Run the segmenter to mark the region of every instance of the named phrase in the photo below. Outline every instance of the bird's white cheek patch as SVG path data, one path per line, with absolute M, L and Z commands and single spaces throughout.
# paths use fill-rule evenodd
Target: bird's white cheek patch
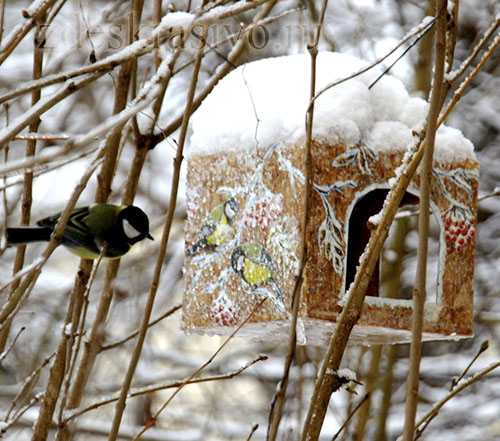
M 125 219 L 123 219 L 123 229 L 125 234 L 129 239 L 133 239 L 139 236 L 140 236 L 141 233 L 137 230 Z
M 238 271 L 241 271 L 243 269 L 244 265 L 244 256 L 240 256 L 238 259 L 237 264 Z

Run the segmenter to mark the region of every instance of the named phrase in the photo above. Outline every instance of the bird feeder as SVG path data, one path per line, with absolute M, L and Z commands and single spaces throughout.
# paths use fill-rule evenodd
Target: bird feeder
M 386 93 L 375 97 L 371 90 L 366 98 L 372 122 L 353 138 L 349 123 L 356 120 L 345 107 L 342 120 L 334 104 L 317 111 L 320 122 L 312 141 L 312 188 L 306 235 L 303 231 L 305 191 L 305 137 L 297 132 L 300 122 L 287 140 L 273 132 L 261 136 L 255 135 L 255 126 L 240 128 L 238 136 L 230 137 L 226 128 L 203 129 L 207 117 L 216 112 L 222 120 L 231 113 L 254 122 L 259 110 L 259 101 L 274 100 L 258 90 L 258 77 L 265 74 L 269 81 L 282 78 L 299 56 L 255 62 L 234 71 L 226 86 L 220 84 L 213 93 L 216 97 L 206 103 L 194 117 L 194 148 L 188 159 L 185 277 L 183 324 L 186 331 L 213 334 L 228 334 L 249 315 L 262 298 L 267 299 L 238 334 L 269 340 L 285 339 L 289 331 L 292 295 L 299 269 L 303 237 L 307 241 L 308 257 L 305 265 L 299 312 L 299 329 L 304 343 L 322 345 L 329 338 L 342 311 L 361 256 L 370 236 L 370 225 L 375 223 L 389 189 L 393 186 L 408 148 L 415 144 L 415 131 L 400 118 L 410 106 L 415 113 L 415 101 L 390 77 L 384 77 Z M 439 230 L 439 248 L 435 292 L 428 293 L 425 305 L 423 340 L 454 339 L 472 336 L 474 254 L 477 205 L 478 167 L 470 143 L 456 129 L 444 128 L 438 133 L 430 196 L 432 212 Z M 411 339 L 412 300 L 384 297 L 380 274 L 383 270 L 381 262 L 370 281 L 361 315 L 351 335 L 351 342 L 366 344 L 407 342 Z M 335 67 L 353 61 L 339 54 L 323 54 L 319 58 L 319 70 L 335 76 Z M 231 82 L 240 84 L 244 95 L 250 89 L 255 94 L 249 110 L 234 107 L 234 95 L 224 89 L 235 87 Z M 402 201 L 401 205 L 417 205 L 419 200 L 420 179 L 417 171 Z M 390 116 L 376 111 L 377 100 L 400 100 Z M 262 131 L 278 124 L 273 120 L 266 126 L 266 114 L 264 110 L 258 119 Z M 335 94 L 323 98 L 341 107 L 346 103 Z M 367 90 L 372 78 L 366 77 L 356 86 Z M 426 103 L 418 99 L 425 116 Z M 226 111 L 215 112 L 214 105 Z M 307 58 L 303 57 L 303 65 L 308 67 Z M 268 119 L 276 118 L 274 109 Z M 356 72 L 358 64 L 350 67 Z

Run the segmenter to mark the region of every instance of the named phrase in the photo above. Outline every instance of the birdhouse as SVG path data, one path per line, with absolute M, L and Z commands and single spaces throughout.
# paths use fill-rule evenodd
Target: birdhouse
M 213 334 L 228 334 L 249 315 L 262 298 L 267 299 L 238 334 L 269 340 L 287 337 L 289 330 L 292 295 L 299 270 L 303 237 L 307 241 L 308 257 L 305 267 L 299 314 L 299 327 L 303 343 L 321 345 L 327 341 L 345 304 L 345 298 L 370 235 L 370 224 L 374 223 L 389 190 L 394 183 L 405 154 L 415 142 L 415 130 L 423 125 L 428 107 L 424 100 L 410 97 L 400 81 L 388 75 L 369 88 L 378 72 L 370 72 L 325 92 L 317 101 L 312 146 L 312 189 L 306 235 L 303 231 L 305 189 L 305 153 L 304 116 L 308 101 L 309 63 L 306 55 L 256 61 L 235 70 L 219 84 L 193 117 L 193 132 L 187 170 L 187 219 L 185 229 L 186 250 L 183 325 L 186 331 Z M 438 132 L 431 188 L 431 205 L 438 238 L 434 291 L 426 294 L 423 340 L 464 338 L 472 335 L 474 252 L 477 203 L 478 166 L 471 143 L 457 130 L 443 126 Z M 382 279 L 384 261 L 382 257 L 369 284 L 361 316 L 352 333 L 351 341 L 363 344 L 408 342 L 411 337 L 412 299 L 385 297 Z M 362 68 L 365 63 L 350 56 L 334 53 L 321 53 L 318 59 L 318 88 Z M 417 172 L 401 204 L 417 206 L 419 199 L 419 176 Z

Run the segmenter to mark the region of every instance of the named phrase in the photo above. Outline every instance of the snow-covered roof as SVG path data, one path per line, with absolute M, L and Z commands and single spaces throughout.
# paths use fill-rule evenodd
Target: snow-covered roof
M 192 135 L 190 141 L 190 154 L 205 154 L 267 146 L 278 142 L 295 143 L 305 139 L 305 115 L 309 100 L 310 76 L 310 59 L 308 53 L 258 60 L 239 67 L 229 74 L 219 83 L 192 117 Z M 342 143 L 350 147 L 360 142 L 377 151 L 403 150 L 413 142 L 412 130 L 419 130 L 424 124 L 428 109 L 428 103 L 419 97 L 410 97 L 403 83 L 392 75 L 384 75 L 371 89 L 367 88 L 382 71 L 375 68 L 328 90 L 316 100 L 314 118 L 313 138 L 332 143 Z M 331 52 L 320 52 L 317 59 L 317 77 L 316 90 L 320 90 L 329 83 L 347 76 L 363 68 L 367 63 L 351 55 Z M 475 158 L 472 143 L 458 130 L 443 126 L 438 130 L 435 156 L 436 160 L 449 162 Z

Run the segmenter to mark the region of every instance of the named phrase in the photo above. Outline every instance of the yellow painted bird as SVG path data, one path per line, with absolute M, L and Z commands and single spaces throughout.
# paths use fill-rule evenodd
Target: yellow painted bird
M 127 253 L 134 244 L 146 238 L 153 240 L 149 232 L 149 220 L 146 214 L 139 208 L 135 206 L 124 206 L 109 204 L 95 204 L 88 207 L 77 208 L 72 212 L 64 229 L 61 243 L 73 253 L 83 258 L 90 259 L 96 259 L 104 251 L 103 256 L 111 259 L 120 257 Z M 7 247 L 35 242 L 49 241 L 61 214 L 59 213 L 38 221 L 36 227 L 22 227 L 6 228 Z
M 186 249 L 187 256 L 193 256 L 204 250 L 213 251 L 219 246 L 231 240 L 234 235 L 234 229 L 231 225 L 239 210 L 238 202 L 234 198 L 230 198 L 223 203 L 215 207 L 211 212 L 209 216 L 206 220 L 199 233 L 195 243 Z
M 245 243 L 235 248 L 232 253 L 231 258 L 231 265 L 233 269 L 252 289 L 257 290 L 261 293 L 264 292 L 274 303 L 280 311 L 286 312 L 284 301 L 283 291 L 274 279 L 275 265 L 271 257 L 265 249 L 260 244 L 254 243 Z M 260 289 L 265 287 L 268 286 L 272 289 L 272 296 L 267 289 L 266 291 Z

